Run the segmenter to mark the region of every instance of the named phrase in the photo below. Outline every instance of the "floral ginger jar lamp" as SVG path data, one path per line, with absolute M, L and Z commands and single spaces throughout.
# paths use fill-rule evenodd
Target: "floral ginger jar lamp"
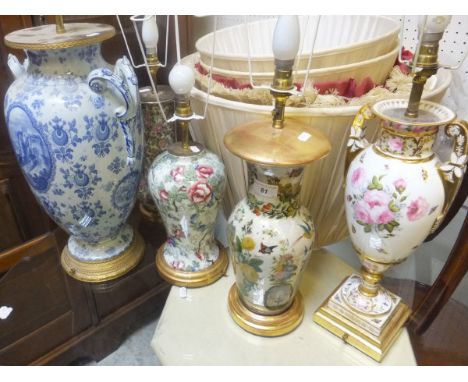
M 189 120 L 195 117 L 190 106 L 189 94 L 195 82 L 194 71 L 185 65 L 176 64 L 169 74 L 169 83 L 176 96 L 176 110 L 174 118 L 182 131 L 182 141 L 173 143 L 168 149 L 156 157 L 148 172 L 148 186 L 163 221 L 168 236 L 167 240 L 159 249 L 156 256 L 156 267 L 161 276 L 167 281 L 175 285 L 187 287 L 201 287 L 212 283 L 225 274 L 228 263 L 227 251 L 214 239 L 216 218 L 224 192 L 226 180 L 223 164 L 217 156 L 207 150 L 201 144 L 189 141 Z
M 144 128 L 144 151 L 142 172 L 137 197 L 139 201 L 139 208 L 144 218 L 154 222 L 161 222 L 161 218 L 148 188 L 147 174 L 150 167 L 155 158 L 175 141 L 175 134 L 174 123 L 168 123 L 165 117 L 174 115 L 174 95 L 170 87 L 166 85 L 158 85 L 156 81 L 157 73 L 160 64 L 157 53 L 157 49 L 159 37 L 158 26 L 156 20 L 156 16 L 145 16 L 145 20 L 142 23 L 141 33 L 150 76 L 150 81 L 154 86 L 146 86 L 139 89 L 141 102 L 142 116 Z
M 16 78 L 8 90 L 4 102 L 6 120 L 12 144 L 21 168 L 36 198 L 52 219 L 70 235 L 67 246 L 63 249 L 61 263 L 66 272 L 76 279 L 88 282 L 101 282 L 119 277 L 137 265 L 143 254 L 144 241 L 126 222 L 134 204 L 141 168 L 143 137 L 139 108 L 137 79 L 129 61 L 124 57 L 118 60 L 114 68 L 105 62 L 100 51 L 100 43 L 115 35 L 114 27 L 105 24 L 65 23 L 59 15 L 56 25 L 45 25 L 16 31 L 5 36 L 5 45 L 26 50 L 27 60 L 22 64 L 11 54 L 8 63 Z
M 304 166 L 327 155 L 332 147 L 326 137 L 309 126 L 292 119 L 284 118 L 285 103 L 294 88 L 292 84 L 292 69 L 298 49 L 300 32 L 297 16 L 281 16 L 276 26 L 273 43 L 276 69 L 271 91 L 275 99 L 275 107 L 273 113 L 273 126 L 271 120 L 262 120 L 235 127 L 224 136 L 224 145 L 234 154 L 248 162 L 249 185 L 247 197 L 239 202 L 229 218 L 227 232 L 231 260 L 234 269 L 236 280 L 229 292 L 228 305 L 231 316 L 238 325 L 250 333 L 269 337 L 283 335 L 295 329 L 302 321 L 304 310 L 302 299 L 298 289 L 302 274 L 310 257 L 315 234 L 313 221 L 307 209 L 298 203 Z
M 345 196 L 346 219 L 352 242 L 362 264 L 361 274 L 352 274 L 335 290 L 314 315 L 314 320 L 319 324 L 376 360 L 381 361 L 400 332 L 410 313 L 408 306 L 402 302 L 401 298 L 379 285 L 385 271 L 394 265 L 402 262 L 437 228 L 451 204 L 461 183 L 467 160 L 467 124 L 463 121 L 455 121 L 455 113 L 446 107 L 438 104 L 421 100 L 422 89 L 428 77 L 436 73 L 439 66 L 437 62 L 438 44 L 450 20 L 449 16 L 429 16 L 422 38 L 419 56 L 413 64 L 419 68 L 413 79 L 413 85 L 409 100 L 397 99 L 379 101 L 371 107 L 364 105 L 354 119 L 348 144 L 347 170 Z M 442 164 L 433 149 L 438 130 L 444 127 L 447 135 L 454 139 L 454 148 L 449 162 Z M 366 120 L 376 117 L 380 119 L 380 133 L 376 143 L 369 146 L 364 137 Z

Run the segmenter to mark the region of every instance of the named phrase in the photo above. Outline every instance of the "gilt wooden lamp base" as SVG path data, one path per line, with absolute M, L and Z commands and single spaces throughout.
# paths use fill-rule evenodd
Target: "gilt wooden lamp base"
M 72 277 L 78 280 L 91 283 L 99 283 L 115 279 L 120 277 L 127 273 L 137 266 L 144 254 L 145 244 L 141 235 L 135 229 L 134 238 L 129 246 L 120 254 L 109 259 L 101 261 L 81 261 L 72 255 L 67 244 L 64 248 L 61 255 L 61 264 L 64 270 Z
M 384 357 L 399 334 L 411 312 L 407 305 L 402 302 L 400 297 L 386 290 L 385 292 L 391 297 L 392 305 L 388 312 L 379 315 L 365 314 L 354 309 L 349 305 L 343 297 L 343 292 L 347 284 L 361 278 L 359 275 L 353 274 L 345 279 L 341 285 L 330 295 L 315 313 L 313 317 L 314 321 L 342 339 L 347 343 L 355 347 L 375 360 L 380 362 Z
M 229 263 L 226 249 L 218 242 L 219 255 L 217 260 L 212 265 L 205 269 L 194 272 L 181 271 L 174 268 L 169 265 L 164 258 L 164 243 L 158 250 L 156 256 L 156 267 L 161 277 L 168 282 L 177 286 L 193 288 L 196 287 L 200 287 L 212 284 L 225 274 Z
M 230 288 L 228 299 L 228 305 L 231 316 L 238 325 L 246 331 L 260 336 L 273 337 L 284 335 L 294 330 L 302 321 L 304 313 L 304 306 L 301 294 L 297 292 L 292 304 L 287 310 L 280 314 L 274 315 L 263 315 L 250 311 L 242 302 L 239 296 L 238 289 L 235 283 Z

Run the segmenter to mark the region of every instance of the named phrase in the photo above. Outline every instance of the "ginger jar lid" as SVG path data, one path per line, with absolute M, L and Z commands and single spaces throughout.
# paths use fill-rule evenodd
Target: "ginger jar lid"
M 141 103 L 148 104 L 153 104 L 159 106 L 157 101 L 156 95 L 153 91 L 151 86 L 147 86 L 139 88 L 140 99 Z M 163 103 L 170 101 L 174 102 L 175 95 L 171 88 L 167 85 L 158 85 L 157 88 L 158 97 L 160 102 Z
M 261 164 L 269 166 L 286 167 L 305 165 L 314 161 L 322 158 L 328 154 L 331 149 L 330 143 L 325 134 L 297 120 L 288 118 L 284 120 L 284 127 L 280 129 L 273 128 L 271 120 L 264 120 L 256 121 L 237 126 L 229 131 L 224 137 L 224 144 L 233 154 L 249 162 Z
M 7 34 L 4 39 L 5 45 L 11 48 L 35 50 L 41 50 L 62 49 L 88 45 L 98 43 L 108 39 L 115 35 L 115 29 L 112 25 L 93 23 L 64 23 L 65 32 L 61 33 L 57 33 L 56 24 L 49 24 L 18 30 Z

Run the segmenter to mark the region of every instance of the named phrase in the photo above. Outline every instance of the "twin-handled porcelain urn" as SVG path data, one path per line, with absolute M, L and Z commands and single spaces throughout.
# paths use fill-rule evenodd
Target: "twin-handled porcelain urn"
M 65 25 L 65 33 L 56 33 L 54 24 L 12 32 L 4 40 L 9 47 L 26 49 L 27 59 L 22 65 L 11 54 L 8 63 L 15 76 L 15 80 L 8 90 L 4 102 L 6 120 L 12 144 L 22 170 L 36 198 L 52 219 L 71 236 L 62 254 L 62 266 L 72 276 L 83 281 L 100 282 L 118 277 L 134 267 L 142 256 L 144 245 L 140 236 L 126 222 L 133 207 L 141 169 L 143 142 L 143 134 L 138 95 L 137 77 L 126 57 L 117 60 L 115 68 L 105 62 L 100 52 L 100 42 L 113 36 L 115 32 L 113 27 L 101 24 L 72 23 Z
M 410 314 L 410 310 L 399 297 L 378 284 L 387 269 L 402 262 L 437 228 L 451 204 L 461 183 L 466 166 L 468 147 L 467 143 L 468 131 L 465 121 L 455 121 L 455 114 L 448 108 L 438 104 L 425 101 L 420 101 L 418 118 L 412 118 L 404 115 L 409 101 L 396 99 L 377 102 L 372 107 L 364 106 L 355 117 L 349 138 L 345 196 L 346 219 L 352 242 L 362 264 L 361 274 L 350 275 L 332 294 L 315 314 L 314 320 L 375 359 L 380 361 L 389 349 Z M 438 131 L 443 128 L 454 143 L 453 151 L 448 162 L 442 163 L 433 150 Z M 373 118 L 379 118 L 380 127 L 379 136 L 374 144 L 368 145 L 365 136 L 365 122 Z

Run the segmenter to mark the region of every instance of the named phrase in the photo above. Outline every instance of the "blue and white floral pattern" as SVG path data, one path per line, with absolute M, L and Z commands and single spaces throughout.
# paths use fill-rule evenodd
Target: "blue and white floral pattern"
M 5 114 L 9 132 L 17 158 L 28 182 L 37 198 L 47 212 L 58 224 L 72 235 L 74 252 L 70 249 L 72 255 L 87 261 L 93 254 L 89 252 L 98 247 L 101 256 L 116 256 L 116 248 L 128 246 L 124 241 L 133 239 L 133 234 L 125 223 L 134 204 L 142 164 L 141 155 L 131 157 L 125 148 L 129 140 L 133 143 L 135 153 L 142 153 L 143 138 L 134 71 L 126 58 L 118 60 L 115 70 L 101 58 L 99 45 L 57 50 L 27 51 L 29 63 L 26 67 L 14 59 L 8 61 L 17 77 L 5 96 Z M 117 88 L 104 79 L 98 93 L 89 86 L 88 76 L 102 71 L 111 73 L 125 89 L 127 97 L 124 101 L 114 96 Z

